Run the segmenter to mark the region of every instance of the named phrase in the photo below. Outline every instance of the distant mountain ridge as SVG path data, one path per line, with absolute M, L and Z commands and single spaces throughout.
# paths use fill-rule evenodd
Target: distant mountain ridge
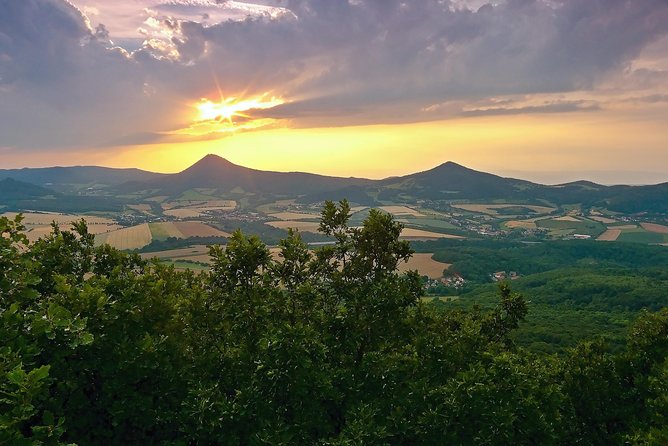
M 0 169 L 0 180 L 8 178 L 58 190 L 72 190 L 78 187 L 90 187 L 95 185 L 106 186 L 112 186 L 132 181 L 148 181 L 165 175 L 133 168 L 124 169 L 93 166 L 80 166 L 64 167 L 58 166 L 56 167 L 9 169 Z
M 352 185 L 367 185 L 373 183 L 373 179 L 347 178 L 333 177 L 301 172 L 277 172 L 257 170 L 237 165 L 219 156 L 210 154 L 181 172 L 146 181 L 144 185 L 148 188 L 156 187 L 171 194 L 180 193 L 193 188 L 210 188 L 226 190 L 231 190 L 238 188 L 244 191 L 254 193 L 269 193 L 281 195 L 302 195 L 306 191 L 317 192 L 340 189 Z
M 314 203 L 328 199 L 337 200 L 346 198 L 353 202 L 368 205 L 391 202 L 398 203 L 413 203 L 419 200 L 465 200 L 478 201 L 501 200 L 523 203 L 581 204 L 585 206 L 598 206 L 625 213 L 655 213 L 668 214 L 668 183 L 649 186 L 605 186 L 584 180 L 553 186 L 544 185 L 524 180 L 504 177 L 471 169 L 450 161 L 423 172 L 378 180 L 336 177 L 300 172 L 276 172 L 259 170 L 237 165 L 219 156 L 210 154 L 179 173 L 162 174 L 133 169 L 119 169 L 96 167 L 62 167 L 31 169 L 0 170 L 0 180 L 8 178 L 71 194 L 77 188 L 100 189 L 107 197 L 130 196 L 136 197 L 163 196 L 176 197 L 194 189 L 205 190 L 215 196 L 239 197 L 250 195 L 259 200 L 282 199 L 295 199 L 304 203 Z M 120 205 L 117 199 L 112 206 L 116 208 Z

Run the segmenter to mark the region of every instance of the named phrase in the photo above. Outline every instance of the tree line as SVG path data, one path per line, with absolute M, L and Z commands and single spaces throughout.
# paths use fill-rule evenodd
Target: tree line
M 360 228 L 349 227 L 350 205 L 344 201 L 325 204 L 319 230 L 336 242 L 311 252 L 295 231 L 279 243 L 281 260 L 274 260 L 261 240 L 235 231 L 225 247 L 211 246 L 213 265 L 209 273 L 182 272 L 106 246 L 97 247 L 83 220 L 67 232 L 54 225 L 52 233 L 29 246 L 20 217 L 0 222 L 0 444 L 31 444 L 296 445 L 589 444 L 664 444 L 668 439 L 668 309 L 643 314 L 630 331 L 625 350 L 612 354 L 600 340 L 585 341 L 561 356 L 531 353 L 515 346 L 512 336 L 527 315 L 527 301 L 502 284 L 497 305 L 492 309 L 450 310 L 423 303 L 421 281 L 416 272 L 399 274 L 396 267 L 413 253 L 409 244 L 398 239 L 403 227 L 388 214 L 373 209 Z

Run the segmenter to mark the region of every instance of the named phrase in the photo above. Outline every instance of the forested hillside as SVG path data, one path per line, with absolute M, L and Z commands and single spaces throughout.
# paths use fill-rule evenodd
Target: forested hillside
M 71 232 L 54 228 L 53 234 L 28 246 L 20 220 L 0 219 L 0 444 L 161 445 L 359 444 L 382 445 L 634 444 L 659 445 L 668 443 L 668 309 L 642 313 L 628 333 L 624 348 L 612 353 L 602 341 L 587 340 L 559 355 L 529 352 L 516 345 L 514 333 L 524 326 L 528 308 L 526 299 L 502 284 L 492 308 L 461 310 L 424 303 L 421 279 L 414 273 L 399 274 L 396 267 L 413 253 L 408 242 L 399 240 L 401 226 L 388 214 L 372 209 L 360 229 L 347 226 L 351 208 L 346 202 L 325 204 L 320 229 L 337 242 L 311 252 L 296 232 L 280 242 L 281 260 L 275 261 L 261 240 L 235 232 L 225 248 L 212 246 L 213 265 L 211 273 L 181 272 L 102 245 L 96 248 L 83 220 Z
M 435 301 L 435 304 L 447 309 L 470 309 L 477 305 L 487 309 L 496 306 L 498 285 L 494 283 L 493 272 L 513 273 L 512 288 L 529 298 L 530 312 L 524 324 L 513 333 L 513 339 L 520 345 L 535 351 L 562 352 L 593 336 L 603 338 L 614 350 L 621 350 L 625 342 L 628 328 L 643 310 L 657 311 L 668 306 L 668 250 L 664 247 L 625 243 L 603 243 L 599 241 L 548 241 L 528 243 L 496 240 L 442 240 L 414 244 L 417 251 L 433 252 L 436 259 L 451 264 L 446 274 L 461 274 L 466 280 L 466 286 L 456 289 L 441 286 L 438 293 L 451 297 Z

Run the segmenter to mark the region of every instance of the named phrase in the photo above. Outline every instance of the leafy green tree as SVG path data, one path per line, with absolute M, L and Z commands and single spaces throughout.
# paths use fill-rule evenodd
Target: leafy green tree
M 29 245 L 20 220 L 0 219 L 0 444 L 68 444 L 259 445 L 366 444 L 389 445 L 624 444 L 665 445 L 668 407 L 668 309 L 642 315 L 630 331 L 626 350 L 612 351 L 600 340 L 587 341 L 560 356 L 527 352 L 513 342 L 529 311 L 525 299 L 503 283 L 495 307 L 461 310 L 423 303 L 421 281 L 416 272 L 400 274 L 396 268 L 411 256 L 411 246 L 399 238 L 402 226 L 388 214 L 373 209 L 360 227 L 350 226 L 350 204 L 346 201 L 325 203 L 320 229 L 333 242 L 311 251 L 297 232 L 290 231 L 274 253 L 256 237 L 234 232 L 225 247 L 211 246 L 212 269 L 199 274 L 184 272 L 103 246 L 95 246 L 84 222 L 74 223 L 72 231 L 54 227 L 51 234 Z

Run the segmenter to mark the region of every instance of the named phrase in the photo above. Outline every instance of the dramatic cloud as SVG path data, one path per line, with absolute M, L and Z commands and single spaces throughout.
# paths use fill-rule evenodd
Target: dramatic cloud
M 203 98 L 276 96 L 284 103 L 273 108 L 246 111 L 249 116 L 266 120 L 267 125 L 318 126 L 403 122 L 496 114 L 562 113 L 600 110 L 611 104 L 660 103 L 668 75 L 664 45 L 656 46 L 668 33 L 668 3 L 664 0 L 508 0 L 489 5 L 471 1 L 421 0 L 268 0 L 256 2 L 191 0 L 150 1 L 54 0 L 0 0 L 0 146 L 21 148 L 78 147 L 131 144 L 187 138 L 183 133 L 197 118 L 196 103 Z M 556 95 L 537 104 L 531 95 Z M 480 106 L 484 101 L 497 101 L 496 105 Z M 574 92 L 581 97 L 559 97 Z

